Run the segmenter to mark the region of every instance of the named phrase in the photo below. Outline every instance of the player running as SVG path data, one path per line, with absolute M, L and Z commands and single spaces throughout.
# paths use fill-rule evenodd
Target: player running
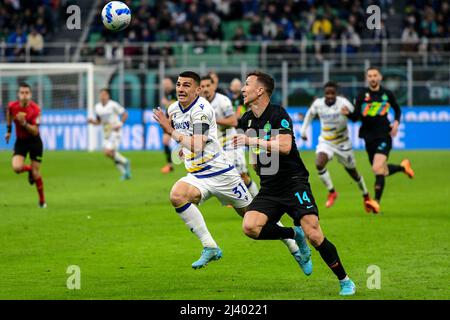
M 327 82 L 324 87 L 325 97 L 316 99 L 308 110 L 301 128 L 301 136 L 303 140 L 307 140 L 306 132 L 313 119 L 317 116 L 320 118 L 321 126 L 321 134 L 319 138 L 319 142 L 316 148 L 316 167 L 321 181 L 329 191 L 326 207 L 328 208 L 332 206 L 338 196 L 329 173 L 326 167 L 327 163 L 332 160 L 335 154 L 338 160 L 357 184 L 363 195 L 364 203 L 366 211 L 370 213 L 371 209 L 365 205 L 366 201 L 370 200 L 368 192 L 363 178 L 356 169 L 356 160 L 352 149 L 352 145 L 348 135 L 347 118 L 342 111 L 344 107 L 353 112 L 354 108 L 352 104 L 345 98 L 337 95 L 338 85 L 334 82 Z
M 355 285 L 347 275 L 341 263 L 335 246 L 323 235 L 318 218 L 318 210 L 308 180 L 309 174 L 300 157 L 294 138 L 292 121 L 285 109 L 270 102 L 270 98 L 274 89 L 274 80 L 270 75 L 260 72 L 253 72 L 249 74 L 242 90 L 245 104 L 249 107 L 250 111 L 246 112 L 240 122 L 241 127 L 247 134 L 237 134 L 233 140 L 234 146 L 248 145 L 257 158 L 257 167 L 261 181 L 261 189 L 248 208 L 243 221 L 243 231 L 247 236 L 258 240 L 281 239 L 295 239 L 301 248 L 304 241 L 302 227 L 309 241 L 318 251 L 325 262 L 339 279 L 341 295 L 353 295 L 356 291 Z M 295 228 L 280 227 L 276 224 L 285 212 L 293 218 Z
M 200 96 L 200 78 L 195 72 L 187 71 L 179 75 L 176 87 L 178 102 L 172 104 L 168 110 L 169 120 L 160 108 L 154 110 L 154 118 L 160 125 L 162 129 L 181 145 L 185 164 L 188 174 L 175 183 L 170 193 L 170 200 L 176 211 L 187 226 L 199 239 L 203 247 L 200 258 L 191 265 L 195 269 L 202 268 L 212 261 L 219 260 L 222 256 L 221 250 L 209 232 L 202 214 L 197 206 L 214 195 L 223 204 L 233 206 L 238 214 L 243 216 L 247 207 L 252 202 L 252 197 L 235 168 L 229 163 L 225 157 L 217 136 L 217 124 L 214 110 L 208 101 Z M 306 274 L 312 272 L 312 264 L 304 259 L 299 249 L 292 240 L 290 246 L 296 246 L 295 258 Z
M 110 93 L 108 89 L 102 89 L 99 96 L 100 102 L 95 105 L 95 110 L 96 119 L 88 119 L 88 123 L 96 125 L 103 125 L 103 149 L 105 156 L 113 160 L 121 175 L 122 180 L 127 180 L 131 178 L 131 171 L 130 160 L 125 157 L 118 151 L 121 139 L 121 129 L 124 122 L 128 119 L 128 114 L 124 107 L 117 102 L 110 99 Z
M 404 159 L 400 165 L 386 163 L 392 146 L 392 138 L 397 135 L 401 114 L 401 110 L 392 92 L 381 86 L 382 74 L 377 68 L 372 67 L 367 70 L 366 75 L 369 87 L 362 90 L 356 99 L 355 110 L 352 114 L 348 108 L 343 108 L 343 112 L 349 116 L 352 120 L 361 120 L 362 122 L 359 133 L 359 137 L 365 139 L 365 145 L 373 171 L 375 175 L 375 199 L 370 199 L 365 202 L 366 206 L 371 209 L 374 213 L 379 213 L 380 209 L 380 202 L 385 183 L 385 176 L 389 176 L 399 172 L 403 172 L 410 178 L 414 178 L 414 172 L 408 159 Z M 388 113 L 391 107 L 393 108 L 395 120 L 391 126 L 388 118 Z
M 164 94 L 161 103 L 166 113 L 169 106 L 176 101 L 176 93 L 174 88 L 174 84 L 171 78 L 168 77 L 164 78 L 162 83 Z M 170 147 L 171 137 L 167 134 L 163 132 L 163 139 L 164 151 L 166 158 L 166 165 L 161 168 L 161 172 L 165 174 L 172 172 L 174 169 L 172 161 L 171 151 Z
M 215 89 L 217 85 L 210 76 L 204 76 L 201 81 L 202 96 L 208 100 L 215 112 L 218 130 L 217 132 L 221 145 L 224 150 L 226 158 L 230 160 L 241 176 L 250 193 L 254 197 L 258 192 L 258 188 L 249 175 L 246 163 L 244 148 L 235 149 L 231 144 L 230 137 L 234 136 L 237 133 L 235 127 L 237 126 L 238 122 L 231 103 L 230 99 L 224 95 L 216 92 Z
M 16 132 L 16 141 L 14 147 L 14 154 L 12 160 L 12 169 L 18 174 L 28 172 L 28 180 L 31 185 L 35 183 L 39 197 L 39 208 L 47 208 L 44 192 L 44 185 L 40 171 L 41 163 L 43 155 L 43 144 L 40 136 L 39 129 L 41 114 L 41 110 L 38 104 L 31 100 L 32 96 L 31 87 L 26 83 L 19 84 L 18 101 L 9 102 L 6 114 L 7 126 L 7 132 L 5 136 L 6 143 L 8 144 L 11 137 L 12 127 L 12 121 L 14 121 Z M 26 166 L 25 161 L 29 153 L 31 164 Z

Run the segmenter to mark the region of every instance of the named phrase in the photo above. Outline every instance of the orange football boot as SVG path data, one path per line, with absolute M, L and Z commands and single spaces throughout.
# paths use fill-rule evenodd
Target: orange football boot
M 161 171 L 163 174 L 167 174 L 173 171 L 174 169 L 172 165 L 170 164 L 166 164 L 162 169 L 161 167 Z
M 379 203 L 375 200 L 374 199 L 370 199 L 365 201 L 365 207 L 370 208 L 370 209 L 374 214 L 378 214 L 380 211 L 380 207 Z M 367 209 L 366 210 L 367 212 Z
M 414 178 L 414 170 L 412 169 L 410 160 L 406 159 L 405 159 L 401 162 L 400 166 L 404 168 L 404 172 L 410 179 Z
M 328 197 L 326 203 L 326 207 L 329 208 L 333 205 L 338 196 L 338 194 L 335 190 L 334 192 L 330 192 L 328 195 Z

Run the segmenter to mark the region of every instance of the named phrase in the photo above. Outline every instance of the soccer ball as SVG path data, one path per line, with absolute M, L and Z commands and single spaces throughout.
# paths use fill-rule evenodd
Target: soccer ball
M 112 31 L 120 31 L 125 29 L 129 24 L 131 20 L 131 11 L 125 3 L 118 1 L 112 1 L 105 5 L 102 11 L 102 19 L 104 26 L 108 29 Z

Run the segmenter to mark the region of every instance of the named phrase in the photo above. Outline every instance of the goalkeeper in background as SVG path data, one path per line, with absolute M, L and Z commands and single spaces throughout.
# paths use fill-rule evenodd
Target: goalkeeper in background
M 110 99 L 110 93 L 108 89 L 102 89 L 99 96 L 100 102 L 95 105 L 95 111 L 96 119 L 88 119 L 88 124 L 103 125 L 103 148 L 105 156 L 111 158 L 122 175 L 122 180 L 127 180 L 131 178 L 130 160 L 126 158 L 121 154 L 118 151 L 121 139 L 121 129 L 124 122 L 128 119 L 128 114 L 124 107 L 115 101 Z

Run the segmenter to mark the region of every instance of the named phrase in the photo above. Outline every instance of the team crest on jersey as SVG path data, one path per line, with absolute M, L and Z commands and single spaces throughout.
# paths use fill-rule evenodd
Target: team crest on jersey
M 281 122 L 281 126 L 286 129 L 290 129 L 289 126 L 289 121 L 285 119 L 284 118 Z
M 264 126 L 264 128 L 263 128 L 266 133 L 268 133 L 271 129 L 272 128 L 270 123 L 268 121 Z
M 383 101 L 387 101 L 388 100 L 388 96 L 385 94 L 383 94 L 382 99 Z
M 370 94 L 367 92 L 366 91 L 365 97 L 366 98 L 363 100 L 368 101 L 370 100 Z
M 207 116 L 206 115 L 202 115 L 201 117 L 201 121 L 206 121 L 207 120 Z

